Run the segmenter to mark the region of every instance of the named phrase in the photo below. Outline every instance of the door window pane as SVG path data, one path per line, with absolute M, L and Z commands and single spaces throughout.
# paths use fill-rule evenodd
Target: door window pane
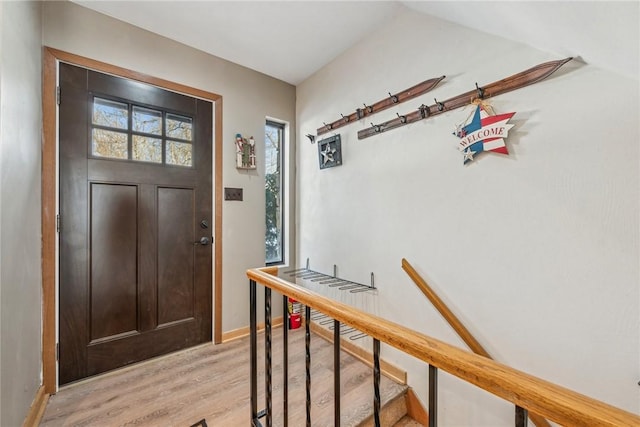
M 131 104 L 98 97 L 93 97 L 91 154 L 96 157 L 139 161 L 160 164 L 175 165 L 189 167 L 193 167 L 193 117 L 167 112 L 160 108 L 156 108 Z
M 172 138 L 180 139 L 190 141 L 192 140 L 192 127 L 193 123 L 191 118 L 168 113 L 167 112 L 166 123 L 166 136 Z
M 167 141 L 166 146 L 166 163 L 175 165 L 184 166 L 192 166 L 192 145 L 188 143 L 184 143 L 175 141 Z
M 92 131 L 92 155 L 102 157 L 121 159 L 128 159 L 128 137 L 127 133 L 104 130 L 104 129 L 94 129 Z
M 97 125 L 120 129 L 128 129 L 128 104 L 94 97 L 93 108 L 92 122 Z
M 132 131 L 158 135 L 162 135 L 162 112 L 141 107 L 135 106 L 133 107 L 132 122 Z
M 145 136 L 137 135 L 133 135 L 132 140 L 132 159 L 134 160 L 157 163 L 162 163 L 162 140 Z

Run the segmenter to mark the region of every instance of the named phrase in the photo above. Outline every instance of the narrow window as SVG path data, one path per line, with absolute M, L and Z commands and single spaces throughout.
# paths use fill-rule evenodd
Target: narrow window
M 284 153 L 284 124 L 268 121 L 265 127 L 265 178 L 266 208 L 266 234 L 265 238 L 266 254 L 266 265 L 284 264 L 284 212 L 283 205 L 284 183 L 283 159 Z

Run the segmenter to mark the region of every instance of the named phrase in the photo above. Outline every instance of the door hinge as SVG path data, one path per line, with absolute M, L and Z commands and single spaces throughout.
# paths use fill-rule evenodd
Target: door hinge
M 60 105 L 61 99 L 61 91 L 60 86 L 57 86 L 56 89 L 56 101 L 57 105 Z
M 56 230 L 59 234 L 61 230 L 61 218 L 59 214 L 57 214 L 56 217 Z
M 59 343 L 56 343 L 56 350 L 55 348 L 56 356 L 56 361 L 59 361 L 60 352 L 59 347 Z

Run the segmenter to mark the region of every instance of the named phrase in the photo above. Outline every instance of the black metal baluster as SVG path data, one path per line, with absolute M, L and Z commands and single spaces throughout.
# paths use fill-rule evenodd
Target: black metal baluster
M 310 325 L 311 321 L 310 316 L 311 311 L 309 306 L 305 306 L 305 359 L 306 381 L 306 426 L 311 427 L 311 379 L 310 364 L 311 360 L 310 343 Z
M 341 395 L 340 388 L 340 322 L 334 319 L 334 426 L 339 427 L 340 425 L 340 399 Z
M 428 396 L 429 427 L 437 427 L 437 377 L 438 371 L 436 367 L 429 365 L 429 398 Z
M 289 321 L 288 298 L 285 294 L 283 297 L 283 427 L 288 427 L 288 337 Z
M 254 280 L 250 280 L 250 381 L 251 395 L 250 399 L 251 403 L 251 425 L 254 427 L 259 427 L 260 423 L 258 419 L 257 402 L 257 329 L 256 312 L 257 308 L 256 295 L 256 283 Z
M 380 341 L 374 338 L 373 343 L 373 347 L 374 369 L 373 373 L 374 375 L 374 427 L 380 427 L 380 408 L 381 404 L 380 393 L 380 362 L 379 358 L 380 348 Z
M 272 427 L 272 339 L 271 316 L 271 289 L 265 286 L 265 368 L 265 389 L 266 411 L 266 427 Z
M 516 404 L 515 411 L 515 426 L 518 427 L 527 427 L 528 423 L 528 410 L 517 405 Z

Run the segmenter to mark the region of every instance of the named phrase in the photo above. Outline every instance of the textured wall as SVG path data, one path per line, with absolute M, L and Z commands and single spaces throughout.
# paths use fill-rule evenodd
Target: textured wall
M 248 322 L 248 281 L 245 274 L 245 269 L 264 265 L 264 243 L 265 227 L 264 204 L 264 163 L 260 154 L 264 152 L 264 127 L 266 116 L 286 121 L 295 129 L 295 87 L 283 82 L 175 42 L 69 2 L 46 2 L 44 6 L 44 45 L 219 94 L 223 96 L 223 187 L 244 187 L 244 202 L 223 202 L 223 332 L 246 326 Z M 258 169 L 254 171 L 236 171 L 234 137 L 236 133 L 255 137 L 258 155 Z M 294 174 L 289 174 L 290 186 L 294 184 Z M 291 145 L 295 148 L 295 136 L 291 137 Z M 288 238 L 293 244 L 293 232 Z
M 546 81 L 489 100 L 498 112 L 516 112 L 508 140 L 510 156 L 488 153 L 464 167 L 452 131 L 472 110 L 460 109 L 361 141 L 356 131 L 417 108 L 473 89 L 475 83 L 490 83 L 556 57 L 527 46 L 404 10 L 372 34 L 297 87 L 298 138 L 360 106 L 429 78 L 447 74 L 447 79 L 431 93 L 338 130 L 342 137 L 343 166 L 319 171 L 317 145 L 301 144 L 298 150 L 297 243 L 299 263 L 310 256 L 313 269 L 328 272 L 338 263 L 340 276 L 367 283 L 370 270 L 375 273 L 379 294 L 362 304 L 371 312 L 457 345 L 464 346 L 401 269 L 400 259 L 407 258 L 499 361 L 636 413 L 640 396 L 637 384 L 640 355 L 639 253 L 638 81 L 580 63 L 570 63 Z M 442 425 L 509 425 L 513 418 L 513 407 L 442 374 L 440 397 Z M 382 355 L 409 370 L 409 380 L 426 404 L 427 366 L 385 347 Z
M 41 239 L 40 220 L 41 122 L 41 4 L 37 2 L 2 2 L 0 17 L 0 232 L 1 239 L 0 258 L 0 294 L 1 374 L 0 426 L 19 426 L 23 422 L 41 381 Z

